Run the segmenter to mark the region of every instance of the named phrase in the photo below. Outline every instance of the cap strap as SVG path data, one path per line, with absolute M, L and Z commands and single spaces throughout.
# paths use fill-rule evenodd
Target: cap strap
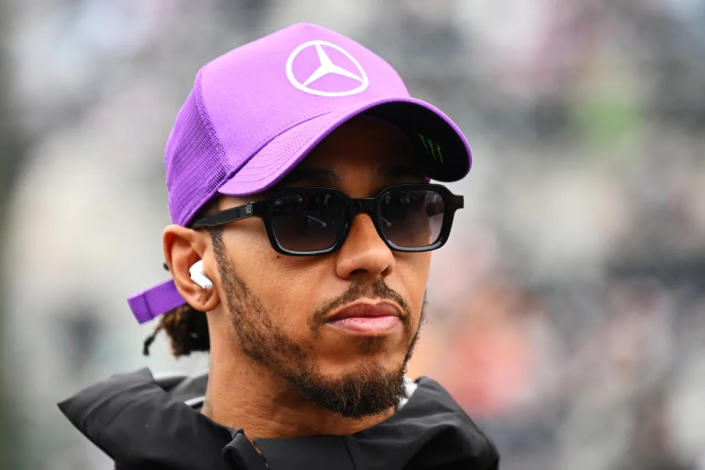
M 143 292 L 134 295 L 128 298 L 128 303 L 134 315 L 139 323 L 144 323 L 160 315 L 186 303 L 182 296 L 179 293 L 172 278 L 151 288 Z

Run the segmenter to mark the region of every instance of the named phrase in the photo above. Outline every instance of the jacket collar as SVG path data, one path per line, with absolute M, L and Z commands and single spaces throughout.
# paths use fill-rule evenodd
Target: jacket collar
M 178 470 L 223 469 L 271 469 L 305 468 L 309 470 L 329 469 L 334 461 L 336 470 L 358 469 L 433 468 L 496 469 L 499 455 L 493 445 L 440 385 L 428 378 L 418 380 L 418 388 L 404 407 L 380 424 L 351 435 L 277 439 L 256 439 L 255 443 L 262 453 L 257 453 L 241 431 L 219 425 L 182 402 L 185 396 L 203 394 L 206 380 L 193 379 L 173 380 L 163 389 L 147 368 L 132 373 L 116 375 L 82 391 L 59 404 L 59 408 L 79 430 L 124 468 L 166 468 Z

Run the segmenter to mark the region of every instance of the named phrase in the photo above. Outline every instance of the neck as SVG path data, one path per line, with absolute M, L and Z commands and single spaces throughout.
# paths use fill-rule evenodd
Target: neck
M 316 435 L 345 435 L 354 433 L 375 425 L 382 421 L 394 413 L 393 407 L 379 414 L 358 418 L 347 418 L 303 398 L 299 393 L 286 379 L 274 374 L 270 370 L 234 348 L 222 352 L 214 348 L 211 344 L 211 366 L 204 405 L 201 412 L 217 423 L 237 429 L 243 429 L 249 439 L 264 438 L 302 437 Z

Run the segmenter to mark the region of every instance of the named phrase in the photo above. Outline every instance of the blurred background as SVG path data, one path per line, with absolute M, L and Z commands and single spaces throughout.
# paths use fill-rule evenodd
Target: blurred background
M 138 326 L 127 309 L 125 297 L 163 279 L 160 232 L 168 222 L 162 153 L 170 127 L 200 65 L 234 47 L 298 21 L 318 22 L 356 39 L 393 63 L 414 96 L 431 101 L 452 116 L 470 138 L 476 160 L 469 178 L 451 188 L 464 194 L 467 208 L 458 214 L 450 244 L 435 254 L 429 289 L 428 321 L 409 373 L 429 375 L 443 383 L 498 445 L 504 470 L 705 469 L 705 2 L 701 0 L 505 0 L 317 1 L 32 0 L 0 3 L 0 246 L 0 368 L 0 468 L 51 470 L 111 468 L 108 460 L 62 418 L 54 403 L 110 374 L 147 366 L 156 371 L 197 371 L 208 367 L 206 354 L 174 360 L 162 335 L 152 347 L 152 356 L 142 357 L 142 342 L 154 325 Z

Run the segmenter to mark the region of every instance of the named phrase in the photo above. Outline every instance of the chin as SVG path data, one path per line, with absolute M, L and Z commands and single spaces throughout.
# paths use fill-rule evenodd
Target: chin
M 405 368 L 405 361 L 397 361 L 396 366 L 387 367 L 377 361 L 359 360 L 354 365 L 349 364 L 342 370 L 316 374 L 295 377 L 292 382 L 304 398 L 340 415 L 347 418 L 357 418 L 384 413 L 398 404 L 400 399 L 404 398 L 403 376 Z
M 326 360 L 319 363 L 319 369 L 321 376 L 331 380 L 334 380 L 357 374 L 379 374 L 383 375 L 404 373 L 406 369 L 406 357 L 404 352 L 391 353 L 388 351 L 378 351 L 376 354 L 366 350 L 357 354 L 351 354 L 347 355 L 339 361 L 332 361 Z

